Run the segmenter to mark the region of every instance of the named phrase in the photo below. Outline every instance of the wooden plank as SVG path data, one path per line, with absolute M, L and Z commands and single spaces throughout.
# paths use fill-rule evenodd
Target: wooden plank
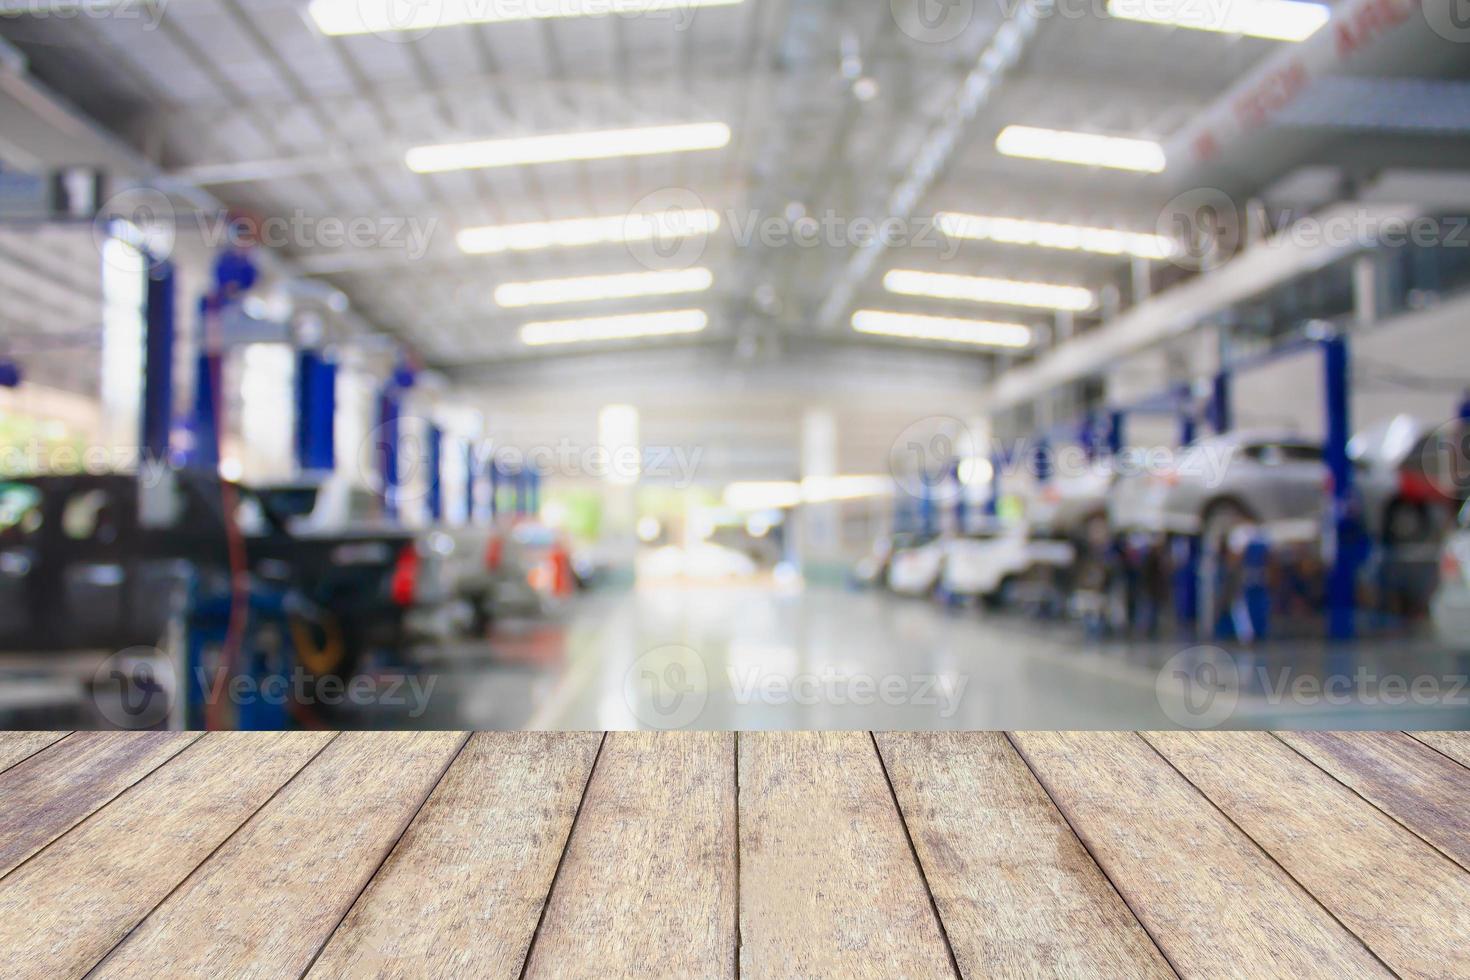
M 1175 968 L 1183 976 L 1266 976 L 1329 977 L 1390 975 L 1357 939 L 1335 921 L 1308 893 L 1234 826 L 1142 739 L 1130 733 L 1033 733 L 1013 734 L 1013 740 L 1070 823 Z
M 334 736 L 324 733 L 218 733 L 205 736 L 129 789 L 87 821 L 65 834 L 0 882 L 0 976 L 44 979 L 83 975 L 324 746 Z
M 1281 732 L 1278 737 L 1470 871 L 1470 787 L 1469 769 L 1399 732 Z
M 732 977 L 735 969 L 737 881 L 733 735 L 726 733 L 611 733 L 605 740 L 527 963 L 526 976 L 558 978 L 653 977 Z
M 830 976 L 886 978 L 949 977 L 955 975 L 947 946 L 869 734 L 859 732 L 741 734 L 739 742 L 741 975 L 749 977 Z
M 67 736 L 68 732 L 62 731 L 42 731 L 38 732 L 0 732 L 0 772 L 7 770 L 25 759 Z
M 1267 732 L 1168 732 L 1145 736 L 1174 766 L 1397 973 L 1406 977 L 1470 976 L 1470 874 Z
M 876 736 L 888 773 L 963 976 L 1171 977 L 1172 970 L 1004 736 L 993 732 L 971 733 L 885 733 Z
M 198 734 L 165 732 L 80 732 L 56 742 L 0 774 L 0 874 L 7 873 L 194 741 Z
M 1427 745 L 1465 766 L 1470 767 L 1470 732 L 1460 731 L 1424 731 L 1407 733 L 1410 737 Z
M 137 927 L 92 973 L 97 977 L 262 976 L 300 975 L 319 951 L 464 743 L 463 733 L 342 733 Z
M 518 977 L 602 739 L 597 733 L 555 734 L 479 733 L 473 736 L 314 965 L 310 977 L 411 976 Z

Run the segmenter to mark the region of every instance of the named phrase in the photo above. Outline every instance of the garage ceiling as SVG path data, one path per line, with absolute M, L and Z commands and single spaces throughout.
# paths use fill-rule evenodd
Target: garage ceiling
M 421 257 L 401 247 L 323 248 L 300 239 L 284 249 L 297 267 L 341 287 L 361 315 L 446 371 L 474 371 L 512 359 L 560 356 L 566 348 L 526 348 L 517 332 L 525 320 L 699 307 L 710 314 L 710 328 L 696 340 L 667 338 L 639 343 L 720 345 L 749 354 L 798 343 L 879 344 L 820 314 L 853 261 L 854 245 L 739 244 L 737 234 L 765 218 L 879 216 L 981 56 L 995 45 L 1006 4 L 934 4 L 947 39 L 894 15 L 912 3 L 756 0 L 642 16 L 578 17 L 440 27 L 422 36 L 324 35 L 309 18 L 305 0 L 176 0 L 151 9 L 123 3 L 111 17 L 24 17 L 0 20 L 0 32 L 29 58 L 33 73 L 171 173 L 198 183 L 227 204 L 263 216 L 417 221 L 429 233 Z M 944 209 L 1153 232 L 1167 190 L 1155 176 L 1002 157 L 994 136 L 1010 123 L 1166 140 L 1280 43 L 1113 20 L 1072 3 L 1041 22 L 968 126 L 915 211 L 918 222 Z M 698 260 L 715 278 L 702 295 L 604 301 L 529 313 L 496 305 L 494 288 L 508 282 L 644 271 L 625 244 L 466 256 L 454 241 L 464 227 L 617 215 L 690 195 L 724 219 Z M 405 166 L 405 151 L 416 145 L 693 122 L 723 122 L 732 131 L 728 146 L 698 152 L 419 174 Z M 966 241 L 948 261 L 922 245 L 890 249 L 856 282 L 844 310 L 868 306 L 1045 323 L 1051 314 L 957 307 L 942 300 L 902 300 L 881 291 L 882 271 L 900 267 L 1101 287 L 1127 281 L 1126 259 Z

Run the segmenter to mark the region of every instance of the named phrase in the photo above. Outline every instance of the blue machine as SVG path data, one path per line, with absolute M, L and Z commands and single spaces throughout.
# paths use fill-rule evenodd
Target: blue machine
M 402 478 L 400 464 L 400 420 L 405 393 L 414 386 L 416 378 L 414 370 L 405 362 L 401 362 L 380 391 L 378 400 L 377 451 L 378 474 L 381 482 L 380 494 L 385 515 L 392 521 L 401 518 Z
M 1326 518 L 1326 551 L 1329 562 L 1326 603 L 1328 640 L 1351 640 L 1356 634 L 1356 583 L 1359 570 L 1367 554 L 1368 543 L 1355 507 L 1354 468 L 1347 452 L 1351 431 L 1349 383 L 1351 378 L 1348 340 L 1342 333 L 1332 330 L 1257 356 L 1228 364 L 1213 378 L 1213 391 L 1209 406 L 1209 423 L 1218 432 L 1228 431 L 1232 423 L 1231 376 L 1249 367 L 1313 348 L 1319 349 L 1323 358 L 1325 405 L 1325 429 L 1324 456 L 1329 478 L 1329 497 Z
M 297 354 L 295 452 L 298 469 L 303 473 L 330 473 L 335 467 L 335 424 L 337 365 L 320 352 L 308 349 Z
M 212 704 L 219 695 L 232 702 L 234 727 L 243 730 L 282 730 L 290 725 L 289 709 L 296 664 L 288 615 L 288 594 L 278 590 L 253 589 L 249 597 L 248 618 L 238 659 L 230 676 L 225 678 L 222 690 L 217 686 L 220 654 L 226 644 L 232 601 L 230 594 L 202 594 L 196 585 L 192 595 L 187 624 L 185 697 L 186 727 L 195 729 L 209 727 Z

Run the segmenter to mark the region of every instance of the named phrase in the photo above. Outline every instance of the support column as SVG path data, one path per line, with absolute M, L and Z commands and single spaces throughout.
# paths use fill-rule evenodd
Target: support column
M 465 515 L 464 522 L 466 526 L 475 524 L 477 519 L 476 504 L 476 495 L 478 483 L 478 465 L 477 456 L 473 439 L 466 439 L 464 447 L 465 498 Z
M 329 473 L 335 469 L 335 428 L 337 365 L 315 350 L 303 350 L 298 354 L 296 380 L 296 414 L 295 451 L 297 467 L 301 473 Z
M 1230 376 L 1228 370 L 1222 370 L 1214 376 L 1212 384 L 1212 394 L 1209 407 L 1209 419 L 1212 430 L 1217 434 L 1228 432 L 1233 426 L 1233 407 L 1231 403 L 1231 393 Z
M 1354 319 L 1359 327 L 1369 326 L 1377 321 L 1379 313 L 1378 286 L 1378 262 L 1373 254 L 1365 254 L 1355 260 L 1352 269 L 1352 280 L 1354 304 Z
M 390 384 L 379 394 L 377 434 L 378 474 L 380 479 L 380 493 L 384 514 L 390 520 L 399 520 L 400 513 L 399 420 L 401 409 L 396 387 Z
M 443 430 L 438 426 L 429 422 L 426 433 L 427 451 L 427 509 L 431 521 L 437 524 L 444 519 L 444 502 L 442 472 L 443 466 Z
M 175 280 L 173 266 L 166 261 L 150 264 L 145 301 L 144 378 L 141 418 L 140 448 L 144 460 L 164 460 L 168 457 L 173 419 L 175 328 Z
M 1326 422 L 1325 460 L 1331 477 L 1329 530 L 1331 567 L 1328 578 L 1328 636 L 1330 640 L 1349 640 L 1355 635 L 1355 587 L 1361 538 L 1360 528 L 1353 510 L 1353 466 L 1346 449 L 1350 438 L 1349 359 L 1347 341 L 1343 336 L 1334 336 L 1323 341 L 1325 382 Z
M 843 561 L 839 516 L 842 504 L 829 502 L 803 503 L 793 511 L 796 534 L 797 553 L 804 572 L 809 578 L 837 580 L 842 575 Z M 813 485 L 807 482 L 829 480 L 838 474 L 838 429 L 836 417 L 830 409 L 813 408 L 802 415 L 800 435 L 800 475 L 804 485 Z M 921 500 L 921 522 L 927 531 L 934 518 L 922 514 L 923 504 Z M 927 475 L 921 480 L 926 496 L 931 494 Z

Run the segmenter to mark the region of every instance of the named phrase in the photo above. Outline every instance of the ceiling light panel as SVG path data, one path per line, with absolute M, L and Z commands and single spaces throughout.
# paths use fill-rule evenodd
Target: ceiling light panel
M 547 134 L 535 136 L 420 146 L 409 150 L 405 162 L 413 172 L 423 173 L 651 155 L 717 149 L 728 145 L 731 136 L 729 127 L 718 121 L 637 128 Z
M 691 309 L 648 314 L 636 314 L 605 317 L 531 322 L 524 325 L 520 332 L 522 342 L 530 346 L 541 346 L 600 341 L 668 336 L 698 333 L 708 326 L 708 316 L 703 310 Z
M 512 308 L 690 293 L 707 290 L 713 283 L 712 273 L 706 268 L 697 267 L 687 269 L 509 283 L 501 284 L 494 292 L 495 302 L 501 307 Z
M 1163 149 L 1157 142 L 1139 139 L 1012 125 L 1004 128 L 997 137 L 995 145 L 998 151 L 1007 156 L 1155 174 L 1164 170 L 1166 161 Z
M 1107 10 L 1110 16 L 1116 19 L 1289 42 L 1300 42 L 1310 37 L 1330 19 L 1330 10 L 1322 4 L 1287 0 L 1236 0 L 1221 4 L 1162 4 L 1155 0 L 1110 0 Z
M 945 235 L 956 238 L 1119 256 L 1123 255 L 1153 259 L 1164 259 L 1174 253 L 1174 243 L 1165 236 L 1086 226 L 952 212 L 941 212 L 936 215 L 936 224 Z
M 321 32 L 328 35 L 377 34 L 420 32 L 457 25 L 617 15 L 625 17 L 638 16 L 688 17 L 686 11 L 696 8 L 738 5 L 743 0 L 431 0 L 313 0 L 308 9 L 311 18 Z
M 852 329 L 864 334 L 900 338 L 1010 348 L 1024 348 L 1031 344 L 1033 336 L 1031 328 L 1023 324 L 993 321 L 974 320 L 873 310 L 858 310 L 852 318 Z
M 494 254 L 509 251 L 532 251 L 546 249 L 656 240 L 665 241 L 713 233 L 720 227 L 720 217 L 713 210 L 670 210 L 648 214 L 636 214 L 469 228 L 461 230 L 456 238 L 459 249 L 468 254 Z
M 1076 311 L 1090 310 L 1096 303 L 1092 290 L 1077 286 L 895 269 L 885 275 L 883 285 L 888 292 L 904 295 L 1036 308 Z

